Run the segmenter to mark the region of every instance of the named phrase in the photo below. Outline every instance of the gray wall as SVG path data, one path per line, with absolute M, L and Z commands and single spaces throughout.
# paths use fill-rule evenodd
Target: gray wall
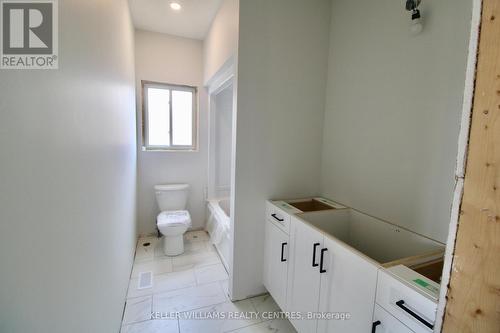
M 241 298 L 264 291 L 262 281 L 263 251 L 265 212 L 265 200 L 270 198 L 289 197 L 298 197 L 317 194 L 319 190 L 319 178 L 321 155 L 322 128 L 324 111 L 330 11 L 330 0 L 301 1 L 297 0 L 254 0 L 240 2 L 237 114 L 234 221 L 233 282 L 232 289 L 234 298 Z
M 206 84 L 226 62 L 228 59 L 236 54 L 238 41 L 239 0 L 223 0 L 217 13 L 203 42 L 203 61 L 204 83 Z
M 159 212 L 155 198 L 154 185 L 166 183 L 190 183 L 190 189 L 188 207 L 192 218 L 193 228 L 200 228 L 204 227 L 206 206 L 204 192 L 207 185 L 208 169 L 208 129 L 207 96 L 202 85 L 203 79 L 202 41 L 178 37 L 164 34 L 137 30 L 135 39 L 137 103 L 139 149 L 138 154 L 138 206 L 139 234 L 146 234 L 154 233 L 156 229 L 156 218 Z M 198 103 L 199 121 L 198 132 L 199 146 L 197 152 L 154 152 L 141 150 L 142 136 L 140 132 L 142 116 L 141 80 L 147 80 L 168 83 L 194 86 L 198 86 Z
M 454 180 L 454 170 L 465 73 L 471 9 L 471 0 L 424 1 L 421 6 L 425 29 L 420 35 L 411 36 L 409 32 L 409 15 L 404 9 L 404 1 L 383 0 L 379 1 L 347 0 L 333 0 L 327 93 L 324 131 L 321 188 L 324 195 L 365 212 L 403 226 L 442 242 L 446 241 Z
M 135 244 L 136 190 L 136 156 L 133 41 L 133 32 L 126 0 L 89 0 L 85 1 L 59 0 L 60 38 L 60 70 L 0 70 L 0 268 L 0 332 L 81 333 L 118 332 L 132 263 Z

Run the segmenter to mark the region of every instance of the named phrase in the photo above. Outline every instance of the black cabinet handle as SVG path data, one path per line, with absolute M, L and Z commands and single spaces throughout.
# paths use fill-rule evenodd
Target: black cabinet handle
M 271 216 L 275 219 L 280 222 L 283 222 L 284 220 L 285 219 L 281 219 L 276 216 L 276 214 L 271 214 Z
M 404 305 L 405 304 L 404 300 L 400 300 L 396 302 L 396 305 L 409 314 L 427 327 L 431 329 L 433 329 L 434 325 L 428 322 L 413 311 Z
M 379 320 L 376 321 L 372 323 L 372 328 L 371 333 L 376 333 L 377 325 L 378 327 L 381 323 L 381 321 Z
M 285 242 L 281 244 L 281 262 L 286 262 L 286 259 L 283 257 L 284 253 L 284 247 L 288 244 Z
M 327 270 L 323 268 L 324 258 L 324 253 L 329 250 L 327 248 L 323 248 L 322 250 L 321 248 L 320 266 L 320 273 L 325 273 L 326 271 Z
M 319 247 L 320 243 L 314 243 L 313 246 L 313 250 L 312 263 L 312 267 L 316 267 L 320 265 L 317 263 L 316 262 L 316 249 L 318 245 Z

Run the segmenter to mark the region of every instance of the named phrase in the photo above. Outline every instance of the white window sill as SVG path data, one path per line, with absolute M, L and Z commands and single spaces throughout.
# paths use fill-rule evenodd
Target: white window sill
M 190 149 L 188 148 L 184 149 L 180 148 L 178 149 L 158 148 L 149 148 L 143 147 L 140 149 L 144 152 L 159 152 L 178 153 L 196 153 L 200 151 L 196 148 Z

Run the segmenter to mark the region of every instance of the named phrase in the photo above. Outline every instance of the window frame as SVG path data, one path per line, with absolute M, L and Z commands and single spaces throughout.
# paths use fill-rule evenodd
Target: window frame
M 166 83 L 153 81 L 141 80 L 142 113 L 142 151 L 159 151 L 190 152 L 194 152 L 198 151 L 198 118 L 197 87 L 193 86 Z M 167 146 L 163 146 L 155 145 L 151 146 L 148 141 L 148 103 L 146 89 L 153 88 L 169 90 L 169 140 L 171 144 Z M 172 91 L 187 91 L 192 92 L 192 145 L 173 145 L 172 98 Z

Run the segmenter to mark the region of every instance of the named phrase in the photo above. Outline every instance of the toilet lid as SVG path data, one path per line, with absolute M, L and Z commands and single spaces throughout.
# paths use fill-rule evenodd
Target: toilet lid
M 185 225 L 189 225 L 191 224 L 191 220 L 189 212 L 185 210 L 180 210 L 178 211 L 166 211 L 159 213 L 157 221 L 159 227 L 161 225 L 166 226 Z

